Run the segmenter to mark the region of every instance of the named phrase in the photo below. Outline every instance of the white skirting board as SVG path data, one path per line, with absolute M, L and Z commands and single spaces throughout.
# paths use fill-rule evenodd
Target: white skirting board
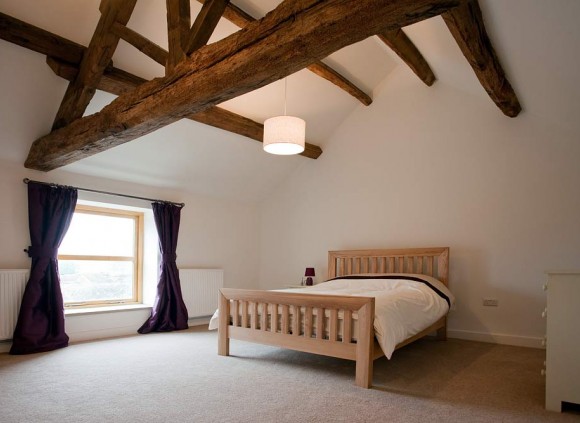
M 542 342 L 542 338 L 538 337 L 529 337 L 514 335 L 477 332 L 471 331 L 448 329 L 447 332 L 447 336 L 451 338 L 475 341 L 498 344 L 517 346 L 534 348 L 543 349 Z

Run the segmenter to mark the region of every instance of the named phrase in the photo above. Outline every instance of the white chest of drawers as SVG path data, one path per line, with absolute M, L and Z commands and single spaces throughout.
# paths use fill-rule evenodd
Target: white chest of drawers
M 546 383 L 546 409 L 561 412 L 563 402 L 580 404 L 580 271 L 578 272 L 548 272 L 547 299 Z

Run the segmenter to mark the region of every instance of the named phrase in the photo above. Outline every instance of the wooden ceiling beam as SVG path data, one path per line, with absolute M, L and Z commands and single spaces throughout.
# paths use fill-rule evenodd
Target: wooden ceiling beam
M 102 76 L 96 89 L 118 96 L 133 90 L 138 86 L 148 81 L 147 80 L 115 67 L 107 67 Z M 64 79 L 71 81 L 75 79 L 78 74 L 79 69 L 78 65 L 68 63 L 52 57 L 47 57 L 46 61 L 48 65 L 54 73 Z
M 342 75 L 331 67 L 320 61 L 318 61 L 306 67 L 308 70 L 325 79 L 343 90 L 358 100 L 366 106 L 370 105 L 372 101 L 371 97 Z M 242 29 L 252 22 L 257 20 L 249 14 L 233 4 L 230 1 L 223 12 L 222 16 Z M 200 3 L 204 4 L 209 0 L 198 0 Z
M 224 130 L 233 133 L 244 136 L 259 142 L 263 142 L 263 124 L 257 122 L 253 120 L 216 106 L 214 106 L 199 113 L 188 116 L 188 119 Z M 116 95 L 121 95 L 132 90 L 147 81 L 147 80 L 116 68 L 111 67 L 106 69 L 99 83 L 98 89 Z M 78 72 L 79 67 L 47 56 L 47 63 L 56 75 L 68 80 L 73 80 Z M 317 159 L 322 154 L 322 150 L 319 146 L 306 142 L 305 149 L 300 155 L 313 159 Z
M 222 16 L 240 28 L 243 28 L 249 24 L 257 19 L 252 16 L 234 4 L 230 2 L 226 7 Z M 199 0 L 197 1 L 203 4 L 205 0 Z
M 124 25 L 117 22 L 114 22 L 111 30 L 119 37 L 158 63 L 165 67 L 168 59 L 168 52 L 164 49 L 155 43 Z
M 203 3 L 202 8 L 195 20 L 190 31 L 186 50 L 186 54 L 188 55 L 207 44 L 225 9 L 229 2 L 229 0 L 208 0 Z
M 245 136 L 261 143 L 263 142 L 263 137 L 264 125 L 255 121 L 219 107 L 215 106 L 187 117 L 190 119 L 208 125 Z M 322 149 L 318 146 L 306 142 L 304 151 L 299 155 L 316 160 L 322 153 Z
M 395 0 L 387 2 L 380 0 L 329 0 L 322 2 L 315 0 L 285 0 L 275 9 L 260 20 L 222 40 L 200 49 L 179 65 L 169 77 L 154 79 L 119 97 L 99 112 L 79 119 L 35 141 L 31 147 L 25 166 L 37 170 L 48 171 L 76 161 L 150 133 L 180 119 L 269 84 L 299 70 L 344 47 L 378 33 L 399 28 L 442 13 L 459 4 L 460 0 Z
M 136 0 L 101 0 L 100 8 L 101 16 L 89 45 L 82 59 L 78 75 L 68 86 L 53 125 L 53 129 L 58 129 L 81 117 L 93 96 L 99 81 L 106 67 L 110 62 L 120 38 L 110 30 L 115 22 L 123 24 L 127 23 L 136 4 Z
M 408 37 L 401 28 L 399 28 L 394 30 L 388 31 L 378 35 L 379 39 L 398 55 L 411 69 L 427 86 L 431 86 L 436 79 L 435 75 L 427 62 L 423 56 L 414 44 Z
M 521 110 L 521 106 L 515 93 L 505 74 L 486 31 L 480 7 L 477 0 L 464 0 L 459 7 L 450 10 L 442 14 L 443 19 L 459 46 L 462 52 L 472 67 L 481 84 L 491 98 L 506 116 L 516 117 Z
M 57 58 L 66 62 L 79 64 L 81 61 L 86 48 L 81 45 L 52 33 L 0 12 L 0 39 L 10 42 L 45 55 Z
M 39 53 L 47 55 L 47 63 L 55 74 L 70 81 L 75 80 L 86 47 L 62 37 L 29 24 L 7 15 L 0 13 L 0 38 Z M 197 115 L 187 116 L 190 119 L 262 142 L 263 134 L 263 125 L 250 119 L 214 106 Z M 121 95 L 133 90 L 148 80 L 114 67 L 110 64 L 106 67 L 102 77 L 99 81 L 97 89 L 116 95 Z M 301 155 L 316 160 L 322 153 L 321 147 L 307 142 L 305 150 Z
M 190 5 L 189 0 L 166 0 L 167 14 L 168 42 L 169 57 L 166 66 L 166 75 L 172 73 L 175 66 L 186 58 L 186 53 L 187 45 L 191 23 Z

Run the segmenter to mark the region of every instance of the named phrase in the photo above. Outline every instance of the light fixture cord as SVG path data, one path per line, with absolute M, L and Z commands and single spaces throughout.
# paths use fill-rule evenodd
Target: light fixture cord
M 284 116 L 287 116 L 287 77 L 285 77 L 284 86 Z

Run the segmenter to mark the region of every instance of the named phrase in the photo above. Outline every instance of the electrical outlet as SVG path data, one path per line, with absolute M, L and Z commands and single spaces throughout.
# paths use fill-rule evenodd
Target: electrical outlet
M 491 306 L 496 307 L 499 305 L 497 299 L 489 298 L 484 298 L 483 301 L 483 306 Z

